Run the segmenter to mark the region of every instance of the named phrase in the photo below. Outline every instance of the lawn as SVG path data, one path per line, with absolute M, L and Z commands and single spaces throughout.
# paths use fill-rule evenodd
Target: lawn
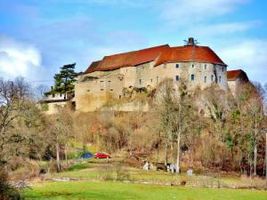
M 36 184 L 32 189 L 24 190 L 24 195 L 26 199 L 38 199 L 65 200 L 69 199 L 73 200 L 84 199 L 93 199 L 102 200 L 106 199 L 111 200 L 131 200 L 135 199 L 142 200 L 142 199 L 147 200 L 177 199 L 182 200 L 244 200 L 267 200 L 267 191 L 247 190 L 219 189 L 195 188 L 172 186 L 147 185 L 143 184 L 122 183 L 116 182 L 102 182 L 78 181 L 76 182 L 44 182 L 41 184 Z
M 264 179 L 255 179 L 243 178 L 232 176 L 215 176 L 199 175 L 188 177 L 185 172 L 179 175 L 161 171 L 154 171 L 156 170 L 146 171 L 139 168 L 135 168 L 127 166 L 123 166 L 122 169 L 118 170 L 115 162 L 108 162 L 104 160 L 90 160 L 89 162 L 85 161 L 74 165 L 67 170 L 60 173 L 55 173 L 45 176 L 48 178 L 60 178 L 67 177 L 71 178 L 85 181 L 108 180 L 117 180 L 118 175 L 128 175 L 122 179 L 127 180 L 136 183 L 144 183 L 159 184 L 163 185 L 168 184 L 168 185 L 172 184 L 179 185 L 182 181 L 186 181 L 186 186 L 210 187 L 243 188 L 254 187 L 261 188 L 265 187 L 266 183 Z

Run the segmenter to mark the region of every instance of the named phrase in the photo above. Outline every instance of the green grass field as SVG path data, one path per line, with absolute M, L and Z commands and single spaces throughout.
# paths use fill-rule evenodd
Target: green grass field
M 243 200 L 267 200 L 267 191 L 253 190 L 241 189 L 243 190 L 233 189 L 210 189 L 206 187 L 213 187 L 215 188 L 222 187 L 226 188 L 231 187 L 244 187 L 251 186 L 261 188 L 265 187 L 265 180 L 261 179 L 254 179 L 242 178 L 235 176 L 219 176 L 221 177 L 212 176 L 196 175 L 189 178 L 185 173 L 178 175 L 160 171 L 145 171 L 139 168 L 135 168 L 125 165 L 118 168 L 118 161 L 94 160 L 82 161 L 73 165 L 61 173 L 52 173 L 45 176 L 46 181 L 32 182 L 33 187 L 22 192 L 26 199 L 47 199 L 56 200 L 95 199 L 99 200 L 106 199 L 111 200 L 130 199 L 147 200 L 160 199 L 199 200 Z M 73 178 L 76 181 L 62 182 L 54 179 L 67 178 Z M 186 187 L 178 186 L 182 181 L 186 181 Z
M 109 200 L 131 200 L 135 199 L 142 200 L 142 199 L 147 200 L 177 199 L 182 200 L 251 200 L 267 200 L 267 191 L 245 190 L 219 189 L 194 188 L 171 186 L 164 186 L 126 183 L 110 182 L 99 182 L 79 181 L 77 182 L 48 182 L 36 185 L 31 189 L 24 191 L 24 195 L 26 199 L 33 199 L 70 200 L 86 199 Z

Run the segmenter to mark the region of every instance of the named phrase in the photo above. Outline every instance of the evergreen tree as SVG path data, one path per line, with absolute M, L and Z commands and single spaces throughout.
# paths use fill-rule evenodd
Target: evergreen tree
M 60 72 L 54 75 L 54 82 L 55 80 L 54 86 L 51 92 L 49 93 L 57 93 L 64 94 L 64 98 L 66 98 L 66 94 L 74 91 L 74 82 L 76 81 L 75 78 L 77 74 L 75 71 L 75 67 L 76 63 L 72 63 L 74 64 L 67 64 L 60 68 Z

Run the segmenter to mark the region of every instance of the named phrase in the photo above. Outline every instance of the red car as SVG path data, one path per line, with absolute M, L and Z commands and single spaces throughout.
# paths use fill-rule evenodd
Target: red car
M 108 159 L 112 157 L 109 155 L 109 154 L 97 152 L 96 154 L 95 152 L 94 158 L 99 159 Z

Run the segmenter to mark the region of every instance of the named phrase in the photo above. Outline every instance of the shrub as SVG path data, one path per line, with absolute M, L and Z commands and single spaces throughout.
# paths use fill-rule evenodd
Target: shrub
M 8 177 L 6 171 L 2 168 L 0 168 L 0 199 L 3 200 L 17 200 L 21 199 L 19 192 L 8 183 Z

